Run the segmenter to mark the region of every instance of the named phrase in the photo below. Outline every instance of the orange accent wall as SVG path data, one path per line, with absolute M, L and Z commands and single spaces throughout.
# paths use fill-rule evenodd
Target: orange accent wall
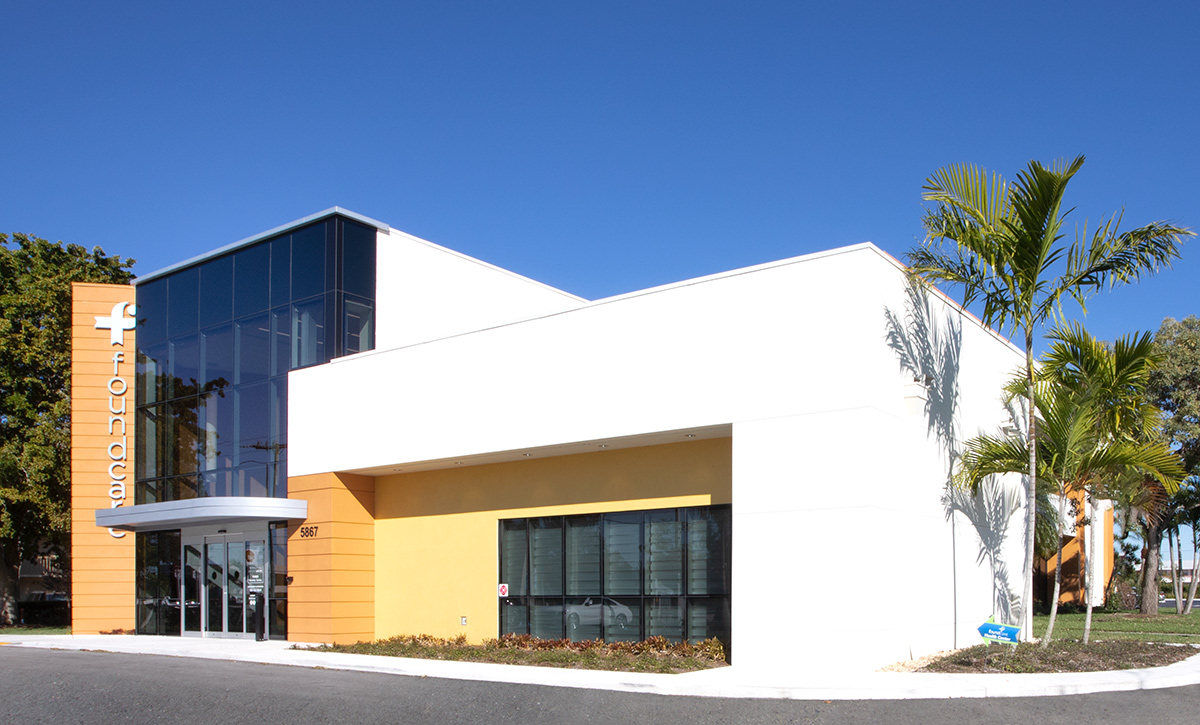
M 72 630 L 76 635 L 135 628 L 134 535 L 126 532 L 119 539 L 95 524 L 94 510 L 111 507 L 109 465 L 114 462 L 108 451 L 110 444 L 125 439 L 124 468 L 116 467 L 113 472 L 125 475 L 127 505 L 132 505 L 133 479 L 135 351 L 133 330 L 124 334 L 124 345 L 112 345 L 109 331 L 95 328 L 95 317 L 108 317 L 115 303 L 135 301 L 133 286 L 78 283 L 72 285 L 71 456 Z M 127 387 L 120 396 L 110 395 L 109 380 L 120 377 Z M 124 401 L 124 413 L 115 415 L 110 412 L 110 398 Z M 116 363 L 115 376 L 113 354 L 120 351 L 124 359 Z M 120 410 L 120 401 L 112 406 Z
M 288 550 L 288 575 L 293 579 L 288 588 L 288 640 L 297 642 L 350 643 L 375 639 L 375 479 L 369 476 L 330 473 L 288 478 L 289 498 L 308 500 L 308 519 L 289 527 Z
M 1085 547 L 1085 521 L 1088 509 L 1082 502 L 1083 492 L 1072 492 L 1069 497 L 1076 502 L 1078 513 L 1074 535 L 1068 538 L 1064 536 L 1062 555 L 1063 565 L 1059 604 L 1086 604 L 1083 589 L 1083 568 L 1086 564 Z M 1102 579 L 1106 587 L 1112 575 L 1114 564 L 1113 530 L 1114 522 L 1112 509 L 1101 512 L 1102 520 L 1094 523 L 1103 527 L 1099 546 L 1103 551 Z M 1053 556 L 1040 567 L 1046 578 L 1046 595 L 1047 601 L 1052 593 L 1057 562 L 1057 556 Z

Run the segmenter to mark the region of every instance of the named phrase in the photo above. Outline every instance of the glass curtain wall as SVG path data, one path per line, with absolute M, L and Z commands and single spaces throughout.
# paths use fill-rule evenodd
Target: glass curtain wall
M 728 648 L 730 632 L 731 538 L 729 505 L 572 516 L 501 520 L 500 525 L 500 583 L 508 585 L 508 596 L 499 598 L 501 633 L 531 634 L 544 639 L 634 641 L 661 635 L 672 641 L 698 641 L 717 636 Z
M 373 349 L 376 263 L 376 229 L 336 215 L 194 264 L 137 286 L 136 420 L 134 505 L 211 496 L 287 497 L 287 372 L 328 361 L 334 357 Z M 139 622 L 161 634 L 180 634 L 180 616 L 148 602 L 162 601 L 152 568 L 139 560 L 137 575 Z M 269 625 L 273 636 L 286 636 L 286 523 L 273 527 L 270 546 L 275 566 L 269 593 Z M 174 536 L 176 567 L 182 557 L 180 531 L 137 534 L 137 551 L 159 550 L 163 536 Z M 184 613 L 189 631 L 200 629 L 199 610 Z M 198 602 L 199 592 L 190 592 L 185 601 Z M 200 553 L 187 552 L 189 567 Z
M 183 269 L 137 286 L 137 411 L 135 504 L 213 496 L 287 496 L 287 372 L 294 369 L 323 363 L 336 356 L 372 349 L 375 285 L 375 229 L 338 217 L 332 217 Z

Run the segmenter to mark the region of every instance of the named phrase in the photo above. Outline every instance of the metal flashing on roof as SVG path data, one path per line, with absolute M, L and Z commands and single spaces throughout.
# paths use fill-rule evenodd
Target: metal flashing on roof
M 135 286 L 167 275 L 180 270 L 250 245 L 268 238 L 332 216 L 341 216 L 375 228 L 380 231 L 390 232 L 390 225 L 336 206 L 285 224 L 169 266 L 140 277 L 133 282 Z

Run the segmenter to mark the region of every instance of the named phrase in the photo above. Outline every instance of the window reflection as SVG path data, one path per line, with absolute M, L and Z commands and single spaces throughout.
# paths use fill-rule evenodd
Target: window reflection
M 138 285 L 137 413 L 135 502 L 163 501 L 192 496 L 232 495 L 287 496 L 287 374 L 290 370 L 326 362 L 335 356 L 374 348 L 375 229 L 336 216 Z
M 292 309 L 291 330 L 291 367 L 295 369 L 324 362 L 324 299 L 319 298 L 294 305 Z
M 608 641 L 635 641 L 658 635 L 673 641 L 719 638 L 729 644 L 729 557 L 731 550 L 730 508 L 726 505 L 571 516 L 500 520 L 500 583 L 508 585 L 508 595 L 500 598 L 501 633 L 529 633 L 542 638 L 601 639 Z
M 181 631 L 181 601 L 179 589 L 180 551 L 180 531 L 166 532 L 140 533 L 135 536 L 136 604 L 136 630 L 137 634 L 162 635 L 179 635 Z
M 199 378 L 204 383 L 206 387 L 234 380 L 234 373 L 235 351 L 233 325 L 225 324 L 202 333 L 202 361 L 203 371 Z
M 346 355 L 373 349 L 373 312 L 372 305 L 364 301 L 354 299 L 347 296 L 345 300 L 343 321 L 344 339 L 343 349 Z
M 200 289 L 199 326 L 203 328 L 215 324 L 226 322 L 232 318 L 233 260 L 229 255 L 213 260 L 200 267 Z
M 238 251 L 233 255 L 234 263 L 234 316 L 241 317 L 265 310 L 269 305 L 269 273 L 270 249 L 268 244 L 258 244 Z
M 241 320 L 236 324 L 238 337 L 239 355 L 238 375 L 234 382 L 243 383 L 266 379 L 271 375 L 270 326 L 270 316 L 263 314 Z

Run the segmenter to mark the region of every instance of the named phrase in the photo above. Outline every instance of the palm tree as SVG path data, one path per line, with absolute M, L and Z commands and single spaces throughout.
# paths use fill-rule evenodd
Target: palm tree
M 941 168 L 926 183 L 923 198 L 936 205 L 925 214 L 926 239 L 907 255 L 911 275 L 927 281 L 962 286 L 964 305 L 983 302 L 982 321 L 1010 335 L 1020 332 L 1024 338 L 1026 398 L 1035 399 L 1034 328 L 1061 313 L 1063 298 L 1069 296 L 1083 307 L 1087 298 L 1102 288 L 1136 280 L 1171 263 L 1190 230 L 1159 221 L 1127 232 L 1118 232 L 1122 214 L 1115 214 L 1089 234 L 1085 224 L 1067 248 L 1062 245 L 1064 220 L 1071 210 L 1061 210 L 1066 186 L 1085 161 L 1081 155 L 1067 165 L 1060 161 L 1048 168 L 1033 160 L 1010 186 L 1001 176 L 969 164 Z M 1036 497 L 1037 446 L 1027 445 L 1036 435 L 1035 411 L 1030 406 L 1026 429 L 1027 443 L 1024 584 L 1021 603 L 1023 639 L 1030 639 Z
M 1036 484 L 1058 497 L 1058 521 L 1066 521 L 1066 500 L 1073 495 L 1090 501 L 1111 495 L 1111 488 L 1129 478 L 1128 472 L 1150 477 L 1170 492 L 1177 489 L 1184 474 L 1177 455 L 1155 438 L 1162 414 L 1145 400 L 1144 391 L 1156 361 L 1149 335 L 1121 337 L 1111 348 L 1089 336 L 1083 328 L 1077 325 L 1050 333 L 1053 345 L 1041 362 L 1042 377 L 1035 386 L 1034 405 L 1039 432 L 1036 438 Z M 1023 471 L 1031 458 L 1026 439 L 1016 435 L 1003 438 L 984 435 L 968 441 L 955 478 L 959 484 L 974 489 L 990 475 Z M 1043 639 L 1043 647 L 1052 639 L 1061 589 L 1062 536 L 1055 532 L 1057 563 L 1050 621 Z M 1084 583 L 1087 612 L 1083 643 L 1088 643 L 1094 601 L 1086 593 L 1088 585 Z M 1017 379 L 1009 387 L 1009 394 L 1025 395 L 1025 381 Z

